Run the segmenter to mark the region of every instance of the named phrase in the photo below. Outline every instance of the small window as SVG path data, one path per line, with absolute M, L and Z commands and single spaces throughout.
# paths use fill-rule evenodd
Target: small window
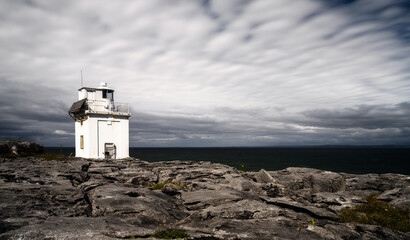
M 113 100 L 113 91 L 112 90 L 108 90 L 107 93 L 107 98 L 111 100 L 112 102 Z
M 80 137 L 80 148 L 83 149 L 84 149 L 84 137 L 82 134 Z
M 80 121 L 81 125 L 82 127 L 83 125 L 83 121 Z
M 102 98 L 106 99 L 107 98 L 112 101 L 113 101 L 113 91 L 111 90 L 103 90 L 102 93 L 103 94 Z

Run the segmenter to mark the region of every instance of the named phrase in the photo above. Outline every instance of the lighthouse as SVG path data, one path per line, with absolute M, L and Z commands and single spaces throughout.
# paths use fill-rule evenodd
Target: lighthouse
M 94 88 L 86 87 L 81 87 L 78 91 L 78 101 L 74 102 L 69 111 L 69 115 L 75 120 L 75 153 L 76 157 L 106 159 L 119 159 L 129 157 L 129 119 L 131 116 L 128 103 L 118 103 L 114 101 L 114 90 L 108 87 L 106 83 L 101 83 L 99 87 Z

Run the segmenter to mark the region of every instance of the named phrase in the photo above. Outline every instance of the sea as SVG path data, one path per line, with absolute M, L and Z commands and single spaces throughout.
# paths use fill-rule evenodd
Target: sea
M 362 174 L 375 173 L 379 174 L 386 173 L 397 173 L 410 175 L 410 147 L 240 147 L 184 148 L 135 148 L 130 148 L 130 156 L 136 158 L 149 162 L 178 160 L 193 161 L 206 161 L 224 164 L 246 171 L 259 171 L 260 169 L 271 170 L 280 170 L 290 167 L 301 167 L 314 168 L 324 170 L 357 174 Z M 75 152 L 74 147 L 44 147 L 47 153 L 69 155 L 73 156 Z

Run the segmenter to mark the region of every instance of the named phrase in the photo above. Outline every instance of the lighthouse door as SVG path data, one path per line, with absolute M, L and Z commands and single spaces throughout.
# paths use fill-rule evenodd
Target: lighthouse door
M 104 149 L 105 155 L 105 159 L 116 159 L 116 147 L 114 143 L 105 143 L 105 151 Z

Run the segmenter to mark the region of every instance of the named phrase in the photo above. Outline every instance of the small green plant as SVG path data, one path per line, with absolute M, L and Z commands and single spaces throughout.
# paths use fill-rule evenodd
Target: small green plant
M 151 238 L 156 237 L 154 238 L 169 239 L 175 239 L 184 238 L 188 238 L 191 236 L 183 230 L 179 229 L 165 229 L 167 230 L 163 230 L 156 232 L 149 237 Z
M 245 172 L 244 168 L 246 167 L 242 164 L 241 163 L 241 168 L 239 169 L 239 173 L 244 173 Z
M 44 158 L 48 160 L 66 160 L 67 158 L 61 155 L 55 154 L 44 153 L 42 154 L 37 154 L 33 156 L 35 157 Z
M 162 190 L 166 184 L 170 184 L 181 187 L 181 188 L 186 189 L 187 187 L 177 183 L 169 182 L 160 182 L 158 183 L 153 183 L 148 185 L 148 187 L 153 188 L 156 190 Z
M 39 154 L 24 153 L 20 153 L 19 155 L 12 153 L 9 153 L 5 154 L 1 154 L 0 157 L 13 159 L 21 157 L 29 157 L 44 158 L 48 160 L 66 160 L 69 159 L 61 155 L 45 153 Z
M 298 232 L 297 237 L 299 240 L 301 232 L 302 228 L 302 224 L 299 222 L 298 221 L 297 228 Z
M 315 220 L 314 219 L 310 220 L 312 221 L 312 226 L 315 227 Z
M 377 199 L 376 196 L 370 196 L 366 198 L 367 203 L 349 209 L 345 209 L 340 212 L 339 217 L 339 222 L 352 222 L 364 224 L 368 224 L 377 225 L 405 232 L 410 232 L 410 223 L 409 212 L 403 208 L 394 207 L 383 201 Z
M 165 184 L 164 182 L 161 182 L 157 183 L 153 183 L 148 185 L 148 187 L 153 188 L 156 190 L 162 190 L 164 188 Z

